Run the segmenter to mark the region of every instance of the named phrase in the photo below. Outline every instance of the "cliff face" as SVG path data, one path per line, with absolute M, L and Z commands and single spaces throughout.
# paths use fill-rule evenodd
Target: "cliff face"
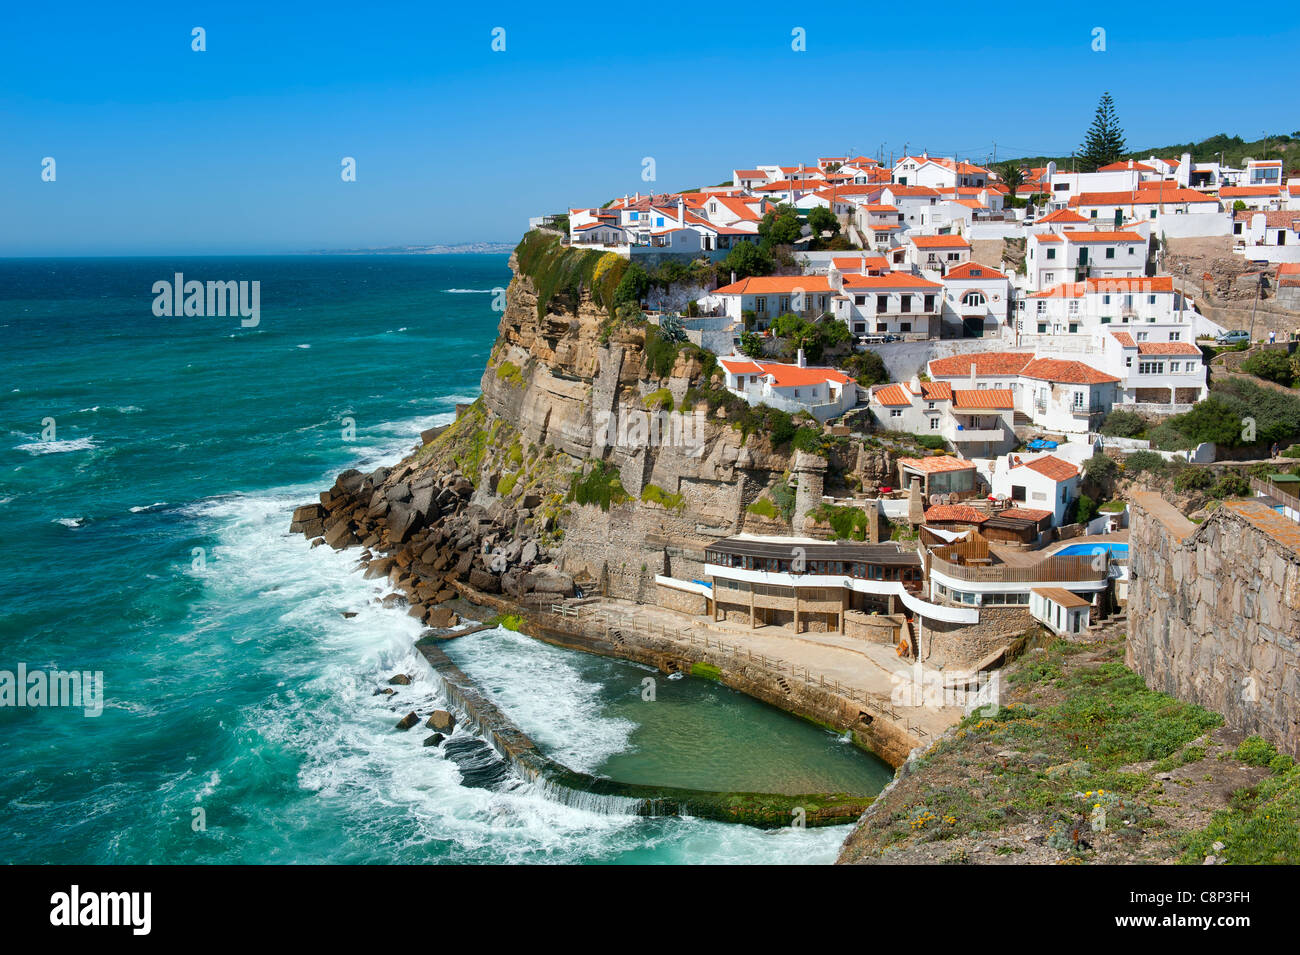
M 839 435 L 821 448 L 826 458 L 793 450 L 789 435 L 778 449 L 752 415 L 743 427 L 728 415 L 715 358 L 695 347 L 665 345 L 646 324 L 617 322 L 591 292 L 609 301 L 609 279 L 557 281 L 555 272 L 530 276 L 517 257 L 497 340 L 482 378 L 482 398 L 461 410 L 454 424 L 424 434 L 422 446 L 396 466 L 365 475 L 346 471 L 318 503 L 298 508 L 291 529 L 336 548 L 359 545 L 369 576 L 386 575 L 411 603 L 411 613 L 436 626 L 447 626 L 448 615 L 438 609 L 464 587 L 542 604 L 579 589 L 653 602 L 656 573 L 690 579 L 702 576 L 704 548 L 711 540 L 738 533 L 827 532 L 805 518 L 820 505 L 823 491 L 891 482 L 895 459 L 892 448 Z M 730 399 L 734 416 L 750 410 Z M 540 309 L 538 283 L 549 286 Z
M 707 371 L 697 351 L 682 348 L 663 378 L 649 366 L 644 327 L 611 328 L 607 315 L 584 290 L 575 306 L 539 312 L 533 279 L 515 270 L 493 355 L 481 381 L 488 429 L 498 420 L 517 433 L 528 456 L 566 458 L 539 481 L 545 495 L 568 494 L 570 481 L 589 459 L 606 462 L 621 488 L 605 510 L 590 504 L 557 501 L 555 559 L 566 571 L 604 584 L 611 596 L 650 597 L 656 573 L 690 576 L 702 570 L 703 545 L 710 539 L 740 532 L 749 516 L 752 529 L 769 530 L 786 525 L 747 513 L 746 507 L 793 466 L 792 453 L 776 453 L 761 435 L 748 436 L 686 403 L 688 389 L 707 383 Z M 509 496 L 518 493 L 507 463 L 488 455 L 476 480 L 481 496 L 506 484 Z

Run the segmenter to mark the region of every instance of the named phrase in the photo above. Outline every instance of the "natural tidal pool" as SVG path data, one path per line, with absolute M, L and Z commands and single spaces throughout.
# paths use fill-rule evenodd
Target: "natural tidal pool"
M 629 783 L 709 790 L 797 794 L 827 792 L 875 794 L 892 778 L 893 771 L 884 761 L 849 744 L 834 733 L 705 678 L 670 679 L 649 667 L 550 646 L 518 633 L 498 628 L 445 642 L 442 647 L 547 754 L 570 767 Z

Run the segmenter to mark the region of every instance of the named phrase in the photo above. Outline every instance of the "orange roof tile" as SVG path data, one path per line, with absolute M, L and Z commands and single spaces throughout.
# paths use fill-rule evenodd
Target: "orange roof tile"
M 908 390 L 901 384 L 891 384 L 877 390 L 873 396 L 874 400 L 883 405 L 892 407 L 903 406 L 910 406 L 912 399 Z
M 1053 516 L 1052 511 L 1019 507 L 1011 507 L 998 512 L 996 516 L 1022 520 L 1029 520 L 1037 522 Z
M 744 279 L 717 289 L 713 294 L 775 294 L 792 293 L 796 290 L 801 290 L 807 293 L 816 293 L 833 291 L 826 276 L 805 275 L 803 276 L 757 276 Z
M 1058 483 L 1076 477 L 1079 473 L 1078 469 L 1073 465 L 1053 455 L 1048 455 L 1028 462 L 1024 462 L 1016 467 L 1026 467 Z
M 939 522 L 981 523 L 989 519 L 987 514 L 970 505 L 964 504 L 956 504 L 952 505 L 935 505 L 929 508 L 924 513 L 926 523 Z
M 845 288 L 924 289 L 942 289 L 941 284 L 907 272 L 893 271 L 880 275 L 845 274 L 843 280 Z
M 1093 232 L 1083 231 L 1066 232 L 1061 233 L 1067 241 L 1079 243 L 1100 242 L 1140 242 L 1144 241 L 1141 235 L 1135 233 L 1123 231 L 1097 231 Z
M 900 458 L 898 462 L 909 468 L 928 474 L 970 469 L 974 470 L 975 465 L 971 462 L 948 456 L 941 455 L 923 458 Z
M 969 244 L 965 238 L 959 235 L 937 235 L 935 236 L 914 236 L 910 239 L 917 248 L 970 248 Z
M 953 389 L 954 409 L 978 408 L 983 409 L 1008 410 L 1014 408 L 1014 397 L 1012 391 L 1005 389 L 967 389 L 961 390 Z
M 1219 198 L 1243 198 L 1247 197 L 1276 196 L 1280 195 L 1281 186 L 1247 186 L 1245 187 L 1224 187 L 1219 190 Z
M 931 381 L 929 382 L 920 382 L 921 390 L 921 395 L 924 400 L 940 400 L 951 401 L 953 396 L 953 390 L 950 383 L 945 381 Z
M 1137 344 L 1128 332 L 1118 331 L 1111 331 L 1112 336 L 1125 347 L 1137 347 Z
M 1058 359 L 1040 358 L 1030 362 L 1021 369 L 1020 374 L 1027 377 L 1054 382 L 1070 384 L 1085 384 L 1089 385 L 1120 382 L 1119 378 L 1104 373 L 1082 362 Z
M 1200 357 L 1202 353 L 1196 345 L 1188 342 L 1143 342 L 1137 344 L 1140 354 L 1167 355 L 1195 355 Z
M 997 270 L 985 265 L 973 262 L 967 262 L 950 269 L 944 276 L 945 280 L 990 279 L 1000 279 L 1004 280 L 1008 277 Z
M 1032 353 L 1022 352 L 985 352 L 966 355 L 961 355 L 935 359 L 929 362 L 930 373 L 932 377 L 938 376 L 953 377 L 969 375 L 973 363 L 977 376 L 1018 374 L 1033 358 Z

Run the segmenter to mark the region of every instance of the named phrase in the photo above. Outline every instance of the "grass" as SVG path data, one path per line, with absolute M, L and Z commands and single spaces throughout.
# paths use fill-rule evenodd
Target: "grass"
M 1256 735 L 1243 741 L 1236 750 L 1236 758 L 1251 765 L 1268 767 L 1274 774 L 1255 786 L 1240 790 L 1234 794 L 1230 808 L 1216 812 L 1208 827 L 1186 839 L 1182 863 L 1199 864 L 1207 855 L 1214 854 L 1226 862 L 1237 864 L 1296 864 L 1300 859 L 1300 770 L 1288 755 L 1279 754 L 1271 744 Z
M 596 504 L 604 511 L 608 511 L 610 506 L 626 502 L 630 497 L 621 483 L 620 477 L 617 467 L 604 461 L 595 461 L 590 471 L 584 475 L 582 470 L 575 472 L 571 480 L 568 500 L 581 505 Z
M 642 402 L 644 407 L 648 409 L 655 410 L 672 411 L 674 406 L 672 395 L 669 389 L 665 387 L 657 390 L 645 396 Z
M 776 520 L 780 518 L 781 514 L 777 507 L 770 498 L 765 495 L 760 497 L 753 502 L 746 508 L 747 512 L 772 520 Z
M 832 530 L 832 539 L 847 539 L 861 541 L 865 540 L 867 535 L 867 515 L 862 509 L 848 505 L 828 505 L 823 503 L 811 513 L 815 521 L 829 523 Z
M 682 494 L 669 492 L 655 484 L 648 484 L 642 489 L 641 498 L 642 502 L 654 502 L 670 510 L 679 511 L 685 510 L 685 502 Z
M 715 665 L 703 662 L 696 662 L 691 665 L 690 672 L 691 676 L 698 677 L 715 681 L 719 681 L 721 677 L 721 669 Z
M 515 387 L 523 387 L 524 383 L 523 372 L 521 368 L 508 360 L 504 360 L 499 363 L 496 368 L 496 375 L 498 379 L 502 380 Z

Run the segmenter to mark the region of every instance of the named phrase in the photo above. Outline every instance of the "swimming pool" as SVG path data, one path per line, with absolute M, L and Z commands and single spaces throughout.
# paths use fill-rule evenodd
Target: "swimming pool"
M 1110 551 L 1111 556 L 1117 559 L 1127 559 L 1129 547 L 1128 542 L 1093 542 L 1095 543 L 1069 545 L 1055 552 L 1053 556 L 1085 556 L 1095 554 L 1102 550 Z

